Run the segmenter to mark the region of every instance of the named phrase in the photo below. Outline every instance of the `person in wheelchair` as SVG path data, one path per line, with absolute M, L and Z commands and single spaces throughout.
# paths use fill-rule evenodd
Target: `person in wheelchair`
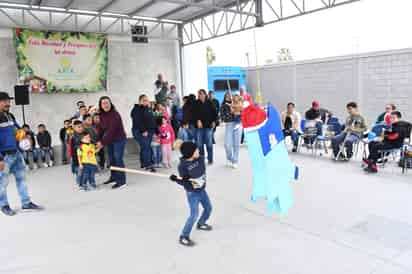
M 332 144 L 334 159 L 341 160 L 349 160 L 353 155 L 353 144 L 359 141 L 363 136 L 367 130 L 367 126 L 365 118 L 359 112 L 357 103 L 353 102 L 349 102 L 346 106 L 347 111 L 349 115 L 347 119 L 346 118 L 345 128 L 343 132 L 333 138 L 332 139 Z
M 299 139 L 299 134 L 301 134 L 300 125 L 301 121 L 301 117 L 300 113 L 295 110 L 295 104 L 291 102 L 287 103 L 287 107 L 286 111 L 282 112 L 281 115 L 283 131 L 285 137 L 290 135 L 293 143 L 293 147 L 292 152 L 297 152 L 298 143 Z
M 369 156 L 362 161 L 368 166 L 364 170 L 368 173 L 378 173 L 377 164 L 378 160 L 382 157 L 382 151 L 394 149 L 400 149 L 403 145 L 405 138 L 409 137 L 411 133 L 411 124 L 405 121 L 401 121 L 402 116 L 399 111 L 393 111 L 391 114 L 391 123 L 392 125 L 390 129 L 385 131 L 384 135 L 376 137 L 376 139 L 368 144 L 369 152 Z

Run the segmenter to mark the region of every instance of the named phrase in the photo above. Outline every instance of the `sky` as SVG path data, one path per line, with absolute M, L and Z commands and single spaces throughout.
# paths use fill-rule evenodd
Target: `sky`
M 278 51 L 282 48 L 289 48 L 294 60 L 304 60 L 353 54 L 405 48 L 412 47 L 412 16 L 410 16 L 412 9 L 412 0 L 362 0 L 357 2 L 268 25 L 262 28 L 258 28 L 199 43 L 185 47 L 183 56 L 185 93 L 195 91 L 201 87 L 207 87 L 206 46 L 212 47 L 216 55 L 216 62 L 212 65 L 235 66 L 248 66 L 247 52 L 249 56 L 249 65 L 256 66 L 256 59 L 254 45 L 254 34 L 256 35 L 257 61 L 259 65 L 265 64 L 266 60 L 271 59 L 277 62 Z M 306 0 L 307 2 L 320 0 Z

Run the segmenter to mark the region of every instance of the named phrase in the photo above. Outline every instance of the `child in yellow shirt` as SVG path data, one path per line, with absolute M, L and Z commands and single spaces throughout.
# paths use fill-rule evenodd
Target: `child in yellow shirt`
M 83 133 L 80 137 L 81 143 L 80 147 L 77 149 L 77 153 L 80 171 L 81 171 L 80 186 L 84 191 L 88 191 L 88 183 L 92 189 L 96 189 L 95 174 L 97 171 L 97 164 L 96 153 L 99 151 L 94 144 L 91 143 L 91 137 L 89 133 Z

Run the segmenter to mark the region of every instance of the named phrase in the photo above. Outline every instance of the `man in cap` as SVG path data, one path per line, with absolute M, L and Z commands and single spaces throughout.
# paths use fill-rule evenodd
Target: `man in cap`
M 17 188 L 21 201 L 23 210 L 41 210 L 42 208 L 31 201 L 27 188 L 25 180 L 25 173 L 26 171 L 23 157 L 18 148 L 15 133 L 15 131 L 18 127 L 14 116 L 9 112 L 10 108 L 10 102 L 13 98 L 9 96 L 7 92 L 0 92 L 0 209 L 5 215 L 12 216 L 17 213 L 10 207 L 7 196 L 8 177 L 10 173 L 15 176 Z

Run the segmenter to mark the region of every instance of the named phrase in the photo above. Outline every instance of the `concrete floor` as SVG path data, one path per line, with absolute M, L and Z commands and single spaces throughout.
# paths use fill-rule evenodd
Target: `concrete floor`
M 177 244 L 177 239 L 188 212 L 183 189 L 168 180 L 134 175 L 128 175 L 128 187 L 114 191 L 105 186 L 94 192 L 85 193 L 77 191 L 67 166 L 39 170 L 28 175 L 29 186 L 34 200 L 46 206 L 48 210 L 38 213 L 20 213 L 14 217 L 0 216 L 0 274 L 109 274 L 147 273 L 200 274 L 204 273 L 235 274 L 317 274 L 321 273 L 332 274 L 412 274 L 412 170 L 404 176 L 395 165 L 389 165 L 378 175 L 364 176 L 358 162 L 336 163 L 325 157 L 315 159 L 307 154 L 293 155 L 293 160 L 300 166 L 302 179 L 293 186 L 296 203 L 286 218 L 281 219 L 277 216 L 266 217 L 263 203 L 253 204 L 248 200 L 251 190 L 251 169 L 246 149 L 242 147 L 240 169 L 234 170 L 225 168 L 223 146 L 217 146 L 216 164 L 208 170 L 208 191 L 214 207 L 211 223 L 215 226 L 212 232 L 194 232 L 192 238 L 199 244 L 193 248 L 186 248 Z M 13 181 L 9 187 L 9 194 L 13 207 L 19 206 Z M 131 157 L 128 161 L 130 168 L 136 166 L 136 162 Z M 107 176 L 98 176 L 98 182 L 102 182 Z

